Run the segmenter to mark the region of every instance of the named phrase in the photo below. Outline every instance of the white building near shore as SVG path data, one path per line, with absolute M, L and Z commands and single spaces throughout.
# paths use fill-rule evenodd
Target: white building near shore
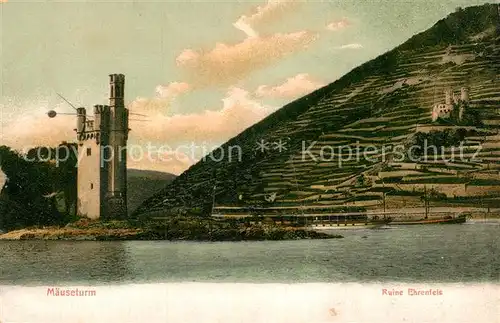
M 1 190 L 5 184 L 5 183 L 7 179 L 6 175 L 3 173 L 1 169 L 0 170 L 0 192 Z

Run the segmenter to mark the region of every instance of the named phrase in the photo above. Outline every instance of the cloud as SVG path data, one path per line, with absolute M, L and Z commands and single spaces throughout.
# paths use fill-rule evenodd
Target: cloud
M 156 88 L 156 92 L 160 98 L 174 98 L 181 94 L 188 92 L 190 88 L 189 84 L 184 82 L 172 82 L 167 85 L 158 85 Z
M 76 122 L 74 116 L 59 115 L 55 118 L 49 118 L 46 113 L 50 110 L 47 102 L 38 103 L 43 107 L 35 107 L 34 103 L 25 104 L 29 107 L 22 109 L 23 113 L 14 114 L 13 112 L 9 117 L 5 113 L 0 128 L 0 142 L 15 149 L 21 150 L 36 146 L 57 146 L 63 141 L 74 141 L 75 135 L 74 128 L 76 128 Z M 8 107 L 1 106 L 2 111 L 20 111 L 15 107 Z M 66 111 L 62 108 L 56 108 L 56 111 Z
M 177 64 L 186 70 L 190 79 L 190 83 L 194 83 L 198 86 L 219 85 L 223 85 L 227 86 L 235 83 L 256 70 L 270 65 L 289 55 L 306 48 L 317 39 L 317 34 L 306 31 L 283 34 L 279 33 L 265 37 L 255 37 L 247 38 L 242 42 L 231 45 L 219 43 L 211 50 L 206 52 L 189 49 L 184 50 L 177 58 Z
M 248 91 L 232 86 L 222 100 L 222 107 L 217 110 L 208 110 L 198 113 L 180 115 L 166 116 L 172 97 L 138 98 L 128 106 L 131 111 L 148 115 L 150 122 L 142 122 L 130 121 L 131 132 L 129 142 L 130 146 L 146 148 L 147 144 L 154 144 L 158 147 L 167 146 L 171 149 L 163 152 L 164 156 L 171 157 L 154 159 L 144 158 L 136 160 L 129 158 L 129 168 L 152 169 L 179 174 L 216 147 L 267 116 L 277 108 L 262 104 L 254 99 Z M 63 141 L 74 142 L 76 122 L 74 116 L 59 115 L 55 118 L 48 118 L 46 114 L 49 104 L 39 102 L 31 105 L 39 107 L 27 108 L 23 114 L 12 114 L 3 119 L 0 129 L 0 142 L 4 144 L 19 150 L 28 149 L 35 146 L 56 146 Z M 180 93 L 187 87 L 176 85 L 166 87 L 174 93 Z M 193 144 L 197 147 L 194 152 L 184 149 Z M 17 111 L 16 107 L 9 109 L 2 106 L 2 111 Z M 61 107 L 53 107 L 58 111 L 65 111 Z M 182 145 L 184 150 L 178 150 Z
M 275 111 L 275 107 L 264 105 L 259 102 L 246 90 L 236 87 L 230 87 L 222 101 L 222 107 L 217 110 L 208 110 L 198 113 L 168 116 L 166 115 L 173 97 L 190 89 L 183 83 L 173 82 L 157 91 L 158 96 L 153 98 L 139 98 L 135 100 L 128 106 L 131 112 L 149 115 L 149 122 L 130 121 L 131 132 L 129 138 L 129 157 L 128 164 L 129 168 L 150 169 L 180 174 L 198 160 L 221 144 Z M 74 116 L 59 115 L 55 118 L 49 118 L 46 114 L 51 104 L 40 102 L 22 105 L 28 107 L 23 114 L 17 114 L 5 115 L 0 126 L 0 142 L 16 149 L 23 150 L 36 146 L 48 146 L 55 147 L 63 141 L 74 142 L 76 121 Z M 159 152 L 151 158 L 147 155 L 149 144 L 157 148 L 168 148 Z M 2 106 L 2 111 L 19 111 L 17 107 L 7 108 Z M 133 158 L 141 148 L 143 153 L 141 158 Z M 52 106 L 57 111 L 64 111 L 62 107 Z M 194 150 L 189 148 L 194 145 Z
M 246 90 L 234 86 L 229 88 L 225 96 L 222 100 L 222 107 L 216 110 L 206 110 L 202 112 L 189 114 L 180 114 L 169 116 L 167 114 L 170 101 L 164 98 L 139 98 L 128 106 L 131 111 L 135 113 L 147 114 L 150 121 L 146 122 L 131 122 L 130 142 L 148 151 L 153 151 L 153 159 L 147 158 L 135 161 L 130 158 L 129 167 L 141 169 L 151 169 L 179 174 L 223 143 L 264 118 L 277 109 L 275 107 L 264 105 L 259 102 Z
M 152 112 L 154 113 L 159 111 L 162 112 L 167 112 L 169 108 L 171 103 L 171 99 L 158 97 L 150 98 L 138 97 L 127 106 L 132 111 L 148 115 Z
M 185 49 L 180 53 L 176 59 L 177 65 L 183 66 L 181 65 L 187 65 L 194 61 L 198 60 L 200 56 L 201 55 L 191 49 Z
M 191 86 L 187 83 L 183 82 L 172 82 L 167 85 L 158 85 L 155 90 L 156 92 L 156 97 L 150 98 L 138 97 L 128 105 L 128 108 L 137 112 L 143 113 L 156 112 L 162 112 L 166 113 L 168 110 L 172 101 L 176 99 L 180 95 L 188 92 L 191 90 Z
M 240 42 L 229 44 L 220 42 L 216 43 L 213 49 L 204 49 L 196 50 L 189 48 L 180 52 L 176 59 L 177 65 L 186 72 L 187 78 L 194 88 L 210 86 L 229 86 L 235 84 L 256 70 L 266 67 L 282 59 L 286 56 L 305 49 L 318 38 L 318 33 L 305 30 L 287 33 L 279 33 L 262 35 L 257 31 L 259 26 L 278 20 L 284 15 L 293 11 L 302 2 L 294 0 L 269 0 L 263 5 L 257 6 L 251 13 L 243 15 L 232 25 L 245 33 L 247 38 Z
M 289 0 L 270 0 L 264 5 L 256 7 L 253 13 L 249 15 L 242 15 L 233 25 L 238 29 L 242 31 L 249 37 L 259 37 L 258 32 L 254 29 L 262 24 L 271 22 L 279 19 L 285 14 L 293 10 L 301 2 Z
M 332 31 L 337 31 L 345 28 L 352 24 L 351 23 L 347 18 L 343 18 L 339 21 L 333 21 L 326 25 L 326 29 Z
M 262 85 L 258 87 L 255 94 L 259 97 L 284 98 L 288 99 L 292 98 L 296 98 L 309 93 L 325 85 L 324 83 L 316 80 L 312 78 L 308 73 L 302 73 L 287 79 L 283 84 L 272 87 L 266 85 Z
M 222 100 L 222 109 L 218 110 L 208 110 L 198 113 L 169 116 L 159 112 L 150 115 L 151 122 L 137 123 L 132 126 L 131 138 L 141 142 L 157 142 L 172 145 L 184 144 L 193 142 L 200 143 L 204 142 L 213 143 L 220 143 L 224 142 L 265 117 L 276 109 L 274 107 L 266 106 L 254 100 L 250 95 L 248 91 L 233 86 Z M 132 112 L 141 112 L 140 110 L 136 110 L 131 106 Z
M 338 47 L 338 49 L 359 49 L 363 48 L 363 45 L 358 43 L 353 43 L 349 44 L 346 44 Z

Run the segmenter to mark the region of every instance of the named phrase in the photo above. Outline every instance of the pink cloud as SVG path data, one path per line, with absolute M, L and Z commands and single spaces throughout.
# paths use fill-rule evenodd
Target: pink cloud
M 256 26 L 266 23 L 280 19 L 284 14 L 293 10 L 301 2 L 290 0 L 270 0 L 264 5 L 256 7 L 253 13 L 249 15 L 243 15 L 233 24 L 236 28 L 241 30 L 249 37 L 258 37 L 258 33 L 255 29 Z
M 330 23 L 326 25 L 326 29 L 332 31 L 337 31 L 345 28 L 351 25 L 351 23 L 347 18 L 343 18 L 339 21 L 335 21 Z
M 181 114 L 170 116 L 166 114 L 171 101 L 164 98 L 139 98 L 128 106 L 131 112 L 139 113 L 148 115 L 149 122 L 131 122 L 130 142 L 145 147 L 150 144 L 156 149 L 164 149 L 165 156 L 170 152 L 169 159 L 156 158 L 152 161 L 148 159 L 136 161 L 131 160 L 129 164 L 134 168 L 159 170 L 179 174 L 221 144 L 264 118 L 277 108 L 264 105 L 254 99 L 248 91 L 237 87 L 230 87 L 222 101 L 222 107 L 216 110 L 206 110 L 202 112 L 189 114 Z
M 147 145 L 153 143 L 158 147 L 167 146 L 172 149 L 164 151 L 162 158 L 148 158 L 144 155 L 139 159 L 129 158 L 128 163 L 129 168 L 149 169 L 180 174 L 199 159 L 216 147 L 267 116 L 277 108 L 264 105 L 254 99 L 248 91 L 232 86 L 222 100 L 222 107 L 216 110 L 208 110 L 198 113 L 166 116 L 172 97 L 138 98 L 128 105 L 129 109 L 133 112 L 149 115 L 149 122 L 130 121 L 129 147 L 142 147 L 142 151 L 146 152 Z M 45 113 L 49 110 L 45 108 L 29 109 L 30 113 L 13 115 L 1 125 L 0 142 L 19 150 L 28 149 L 35 146 L 56 146 L 63 141 L 74 142 L 76 121 L 74 116 L 59 115 L 51 119 Z M 175 93 L 185 91 L 186 85 L 175 84 L 167 87 Z M 199 147 L 193 155 L 190 151 L 178 150 L 181 145 L 185 148 L 193 144 Z
M 63 141 L 73 141 L 75 136 L 74 128 L 76 127 L 76 122 L 74 116 L 59 115 L 54 118 L 50 118 L 46 115 L 50 108 L 29 108 L 23 113 L 13 114 L 4 119 L 0 127 L 0 143 L 19 150 L 27 149 L 36 146 L 56 146 Z M 2 107 L 3 110 L 15 111 L 17 107 Z M 56 111 L 67 111 L 63 109 L 56 109 Z M 34 103 L 28 103 L 28 105 L 34 105 Z M 41 105 L 47 105 L 47 103 L 41 103 Z
M 223 105 L 221 110 L 208 110 L 198 113 L 182 115 L 167 116 L 159 111 L 150 115 L 151 122 L 137 123 L 132 126 L 131 139 L 143 142 L 158 142 L 170 145 L 183 144 L 190 142 L 208 142 L 221 143 L 236 135 L 248 127 L 259 121 L 275 110 L 275 108 L 263 105 L 251 98 L 248 92 L 240 88 L 232 87 L 229 90 L 225 98 L 222 99 Z M 136 110 L 131 106 L 132 111 L 141 113 L 141 110 Z
M 287 79 L 283 84 L 272 87 L 266 85 L 262 85 L 257 88 L 256 93 L 258 97 L 284 98 L 287 99 L 296 98 L 309 93 L 325 85 L 324 83 L 316 80 L 312 78 L 308 73 L 302 73 Z
M 184 82 L 172 82 L 167 85 L 158 85 L 156 88 L 156 92 L 160 98 L 174 98 L 179 95 L 187 92 L 191 89 L 190 88 L 189 84 Z
M 196 61 L 199 57 L 200 55 L 193 50 L 189 49 L 185 49 L 180 53 L 176 59 L 177 64 L 182 66 L 183 65 L 187 65 L 191 62 Z
M 37 102 L 25 102 L 22 104 L 23 108 L 19 108 L 17 102 L 8 107 L 1 107 L 3 111 L 11 111 L 10 115 L 4 112 L 4 117 L 0 126 L 0 142 L 17 149 L 23 149 L 24 147 L 43 146 L 56 146 L 63 141 L 75 141 L 75 135 L 74 129 L 76 126 L 75 116 L 58 114 L 54 119 L 47 116 L 47 112 L 51 109 L 61 112 L 69 112 L 65 106 L 54 107 L 43 100 Z M 138 98 L 131 103 L 130 107 L 135 110 L 139 110 L 147 114 L 148 112 L 159 113 L 166 113 L 172 101 L 179 95 L 188 92 L 190 88 L 189 84 L 182 82 L 173 82 L 167 85 L 160 85 L 156 87 L 157 97 L 151 98 Z M 92 109 L 88 109 L 87 113 L 92 115 Z M 140 122 L 131 121 L 132 125 Z M 16 113 L 13 111 L 25 111 Z
M 257 69 L 271 65 L 284 57 L 306 48 L 317 39 L 317 34 L 306 31 L 284 34 L 276 34 L 265 37 L 257 37 L 247 38 L 242 42 L 231 45 L 219 43 L 210 51 L 198 51 L 196 52 L 191 49 L 184 50 L 177 58 L 177 64 L 188 72 L 191 84 L 195 83 L 199 86 L 218 85 L 226 85 L 234 84 Z
M 150 98 L 138 97 L 128 105 L 129 109 L 139 113 L 144 114 L 159 112 L 168 112 L 168 110 L 172 101 L 170 98 L 158 97 Z
M 140 97 L 131 102 L 128 107 L 132 110 L 139 111 L 143 113 L 154 112 L 160 112 L 167 113 L 172 101 L 176 99 L 180 95 L 188 92 L 191 90 L 191 86 L 187 83 L 183 82 L 172 82 L 167 85 L 159 85 L 155 88 L 157 96 L 152 98 L 148 98 Z

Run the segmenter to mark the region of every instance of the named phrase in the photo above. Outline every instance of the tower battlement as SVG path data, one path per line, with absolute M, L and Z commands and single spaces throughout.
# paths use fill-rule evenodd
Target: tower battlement
M 124 83 L 125 81 L 125 76 L 122 74 L 110 74 L 110 83 L 121 82 L 119 83 Z
M 127 215 L 126 164 L 126 150 L 128 135 L 128 111 L 124 104 L 124 86 L 125 78 L 123 74 L 110 74 L 110 90 L 109 105 L 94 105 L 93 110 L 93 116 L 88 116 L 85 108 L 77 108 L 77 131 L 79 161 L 78 168 L 78 215 L 93 218 L 123 218 Z
M 95 105 L 94 108 L 94 115 L 99 114 L 103 114 L 108 113 L 109 115 L 109 106 L 105 105 Z
M 125 78 L 123 74 L 111 74 L 109 75 L 110 81 L 110 99 L 123 99 L 124 95 L 124 86 Z M 113 106 L 113 103 L 109 105 Z

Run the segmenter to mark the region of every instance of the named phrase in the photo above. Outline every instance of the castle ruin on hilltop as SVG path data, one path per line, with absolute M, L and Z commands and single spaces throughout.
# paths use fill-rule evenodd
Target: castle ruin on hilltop
M 110 90 L 109 105 L 94 105 L 94 117 L 87 116 L 85 108 L 77 108 L 77 126 L 76 130 L 78 143 L 78 154 L 79 158 L 78 167 L 77 190 L 78 197 L 77 208 L 78 215 L 94 219 L 102 217 L 112 219 L 124 218 L 127 214 L 127 154 L 126 149 L 129 129 L 128 125 L 129 113 L 124 104 L 124 85 L 125 77 L 121 74 L 111 74 L 110 79 Z
M 444 92 L 445 96 L 445 103 L 435 104 L 432 111 L 432 121 L 434 122 L 440 119 L 450 119 L 454 113 L 458 110 L 457 121 L 462 121 L 464 115 L 465 109 L 469 102 L 469 91 L 467 87 L 462 87 L 460 97 L 455 94 L 452 89 L 448 89 Z

